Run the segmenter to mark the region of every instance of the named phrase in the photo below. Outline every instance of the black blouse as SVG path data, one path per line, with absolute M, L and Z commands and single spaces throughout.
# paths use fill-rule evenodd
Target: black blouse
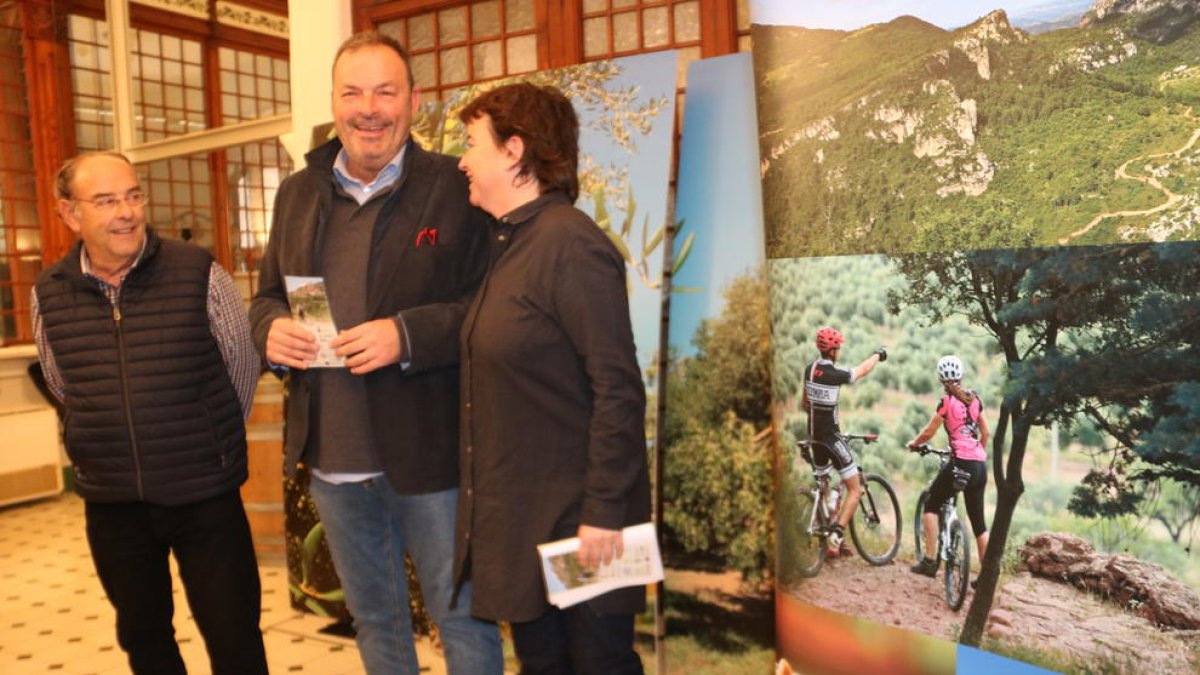
M 536 550 L 537 544 L 576 535 L 580 523 L 613 530 L 650 519 L 645 434 L 645 393 L 630 326 L 625 263 L 615 246 L 587 215 L 573 207 L 562 192 L 550 192 L 510 213 L 492 226 L 492 266 L 464 320 L 461 335 L 461 479 L 455 567 L 460 579 L 469 556 L 473 615 L 491 619 L 526 622 L 540 616 L 548 606 Z M 640 612 L 644 599 L 643 589 L 626 589 L 593 600 L 598 611 Z

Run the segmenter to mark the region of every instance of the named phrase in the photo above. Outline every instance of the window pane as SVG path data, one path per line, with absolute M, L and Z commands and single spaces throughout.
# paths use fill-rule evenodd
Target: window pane
M 501 44 L 499 40 L 494 40 L 474 45 L 473 50 L 473 75 L 475 79 L 490 79 L 504 74 L 501 59 Z
M 513 74 L 531 72 L 537 70 L 536 35 L 525 35 L 507 39 L 508 74 Z
M 466 17 L 465 7 L 458 7 L 438 12 L 439 34 L 439 44 L 461 42 L 467 40 Z
M 700 40 L 700 25 L 699 2 L 695 0 L 674 5 L 674 29 L 676 42 L 691 42 Z
M 410 60 L 416 85 L 421 88 L 427 88 L 431 89 L 437 87 L 435 55 L 432 53 L 413 55 Z
M 668 11 L 666 7 L 657 7 L 645 11 L 642 16 L 643 24 L 643 45 L 648 48 L 660 47 L 669 44 L 669 34 Z
M 609 49 L 608 40 L 608 20 L 604 17 L 584 19 L 584 57 L 593 57 L 607 54 Z
M 475 4 L 470 7 L 472 26 L 471 32 L 473 38 L 492 36 L 500 34 L 499 0 L 489 0 Z
M 256 269 L 265 249 L 272 221 L 275 195 L 280 183 L 292 170 L 291 160 L 275 140 L 230 147 L 227 151 L 226 191 L 229 196 L 228 202 L 230 230 L 229 237 L 231 245 L 234 276 L 239 281 L 245 281 L 243 292 L 247 298 L 257 290 Z
M 411 49 L 404 34 L 405 19 L 382 23 L 377 26 L 377 30 L 381 33 L 389 36 L 397 40 L 408 49 Z
M 182 60 L 182 43 L 179 37 L 172 36 L 163 36 L 162 41 L 162 54 L 164 58 L 174 60 Z
M 458 47 L 441 51 L 440 56 L 442 84 L 447 83 L 468 81 L 469 77 L 467 67 L 467 51 L 465 47 Z
M 739 31 L 746 31 L 750 29 L 750 21 L 749 0 L 737 0 L 736 11 L 736 29 Z
M 636 6 L 639 0 L 613 0 L 612 3 L 613 9 L 626 8 Z
M 615 52 L 625 52 L 639 49 L 637 18 L 635 11 L 613 15 L 613 48 Z
M 434 47 L 433 18 L 433 14 L 425 14 L 416 16 L 410 18 L 408 24 L 409 50 L 419 50 L 430 49 Z
M 515 31 L 532 30 L 535 26 L 535 13 L 533 0 L 505 0 L 506 31 Z

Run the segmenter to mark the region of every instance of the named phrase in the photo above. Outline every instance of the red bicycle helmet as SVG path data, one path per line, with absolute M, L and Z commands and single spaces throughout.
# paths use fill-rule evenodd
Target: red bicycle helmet
M 839 331 L 831 327 L 821 327 L 816 334 L 816 346 L 821 353 L 825 353 L 834 348 L 838 347 L 845 342 L 845 339 Z

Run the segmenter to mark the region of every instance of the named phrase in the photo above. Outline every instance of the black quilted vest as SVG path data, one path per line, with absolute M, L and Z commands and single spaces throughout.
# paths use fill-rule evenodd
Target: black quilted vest
M 143 258 L 123 281 L 117 311 L 93 280 L 80 274 L 80 244 L 40 275 L 35 287 L 47 339 L 65 383 L 64 442 L 75 469 L 77 492 L 88 501 L 112 503 L 142 501 L 163 505 L 188 504 L 238 488 L 247 478 L 245 430 L 240 405 L 209 323 L 206 304 L 212 257 L 204 250 L 179 242 L 160 239 L 150 232 Z

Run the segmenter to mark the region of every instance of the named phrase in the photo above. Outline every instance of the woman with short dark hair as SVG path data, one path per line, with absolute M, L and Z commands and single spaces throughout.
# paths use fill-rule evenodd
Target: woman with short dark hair
M 644 588 L 621 589 L 563 610 L 548 604 L 536 545 L 568 537 L 580 537 L 579 562 L 590 569 L 623 555 L 621 528 L 649 520 L 649 491 L 644 430 L 645 396 L 630 324 L 624 259 L 590 217 L 572 205 L 578 194 L 578 121 L 570 102 L 554 88 L 515 83 L 483 93 L 459 114 L 467 129 L 467 150 L 459 165 L 470 181 L 470 201 L 493 216 L 491 267 L 468 312 L 461 331 L 461 478 L 455 578 L 472 580 L 472 612 L 479 617 L 510 622 L 521 673 L 642 673 L 641 660 L 633 649 L 633 616 L 644 608 Z

